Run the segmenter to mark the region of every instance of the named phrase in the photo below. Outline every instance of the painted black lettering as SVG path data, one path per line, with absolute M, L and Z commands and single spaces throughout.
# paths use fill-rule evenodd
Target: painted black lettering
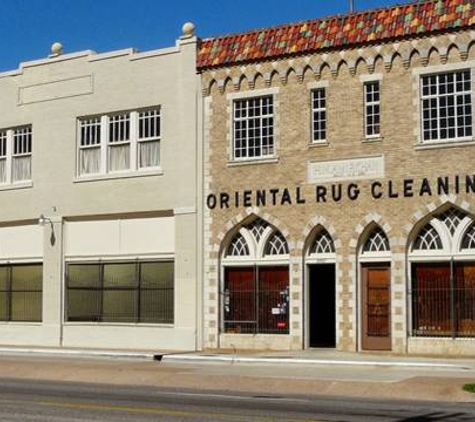
M 357 184 L 352 183 L 348 185 L 348 196 L 350 200 L 355 200 L 359 197 L 360 191 Z
M 256 206 L 266 206 L 266 191 L 264 190 L 257 190 L 256 193 Z
M 210 209 L 214 209 L 215 208 L 217 204 L 217 200 L 216 195 L 212 194 L 210 194 L 207 196 L 207 200 L 206 200 L 208 208 Z
M 291 205 L 292 203 L 292 201 L 290 193 L 288 189 L 286 188 L 285 188 L 282 193 L 281 201 L 281 205 L 285 205 L 287 204 Z
M 306 199 L 302 196 L 301 188 L 299 187 L 297 187 L 296 190 L 296 200 L 297 204 L 304 204 L 306 203 Z
M 455 193 L 458 194 L 460 193 L 460 179 L 458 175 L 456 175 L 454 179 L 455 179 Z
M 277 195 L 279 191 L 279 189 L 275 188 L 274 189 L 270 189 L 270 192 L 272 196 L 272 204 L 275 206 L 277 203 Z
M 432 191 L 429 180 L 426 178 L 424 178 L 422 182 L 421 187 L 419 192 L 419 196 L 423 196 L 426 194 L 430 196 L 432 196 Z
M 438 177 L 437 180 L 437 189 L 438 195 L 442 195 L 443 194 L 448 195 L 449 193 L 449 177 L 445 177 L 447 176 L 443 177 Z
M 316 188 L 316 201 L 317 203 L 322 202 L 326 202 L 327 189 L 325 186 L 317 185 Z
M 252 201 L 251 194 L 252 196 L 252 191 L 248 190 L 245 190 L 243 193 L 243 206 L 246 207 L 251 207 L 252 205 Z
M 332 185 L 332 198 L 335 202 L 339 202 L 342 198 L 342 185 L 340 184 L 336 185 Z
M 468 174 L 466 177 L 466 193 L 475 193 L 475 175 L 469 176 Z
M 240 199 L 239 192 L 235 192 L 235 206 L 237 209 L 240 205 L 239 206 L 240 202 Z
M 398 198 L 399 196 L 398 192 L 395 189 L 392 181 L 389 181 L 388 184 L 388 194 L 389 198 Z
M 381 193 L 382 183 L 377 181 L 371 184 L 371 193 L 373 198 L 376 199 L 380 199 L 383 195 L 382 191 Z
M 220 207 L 221 209 L 226 208 L 226 209 L 229 208 L 229 201 L 230 197 L 229 194 L 225 193 L 221 193 L 220 196 Z

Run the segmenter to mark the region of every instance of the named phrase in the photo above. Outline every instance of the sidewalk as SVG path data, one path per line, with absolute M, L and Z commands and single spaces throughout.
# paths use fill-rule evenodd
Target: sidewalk
M 146 351 L 128 352 L 113 350 L 50 349 L 0 348 L 0 378 L 13 378 L 105 384 L 176 388 L 228 392 L 251 392 L 257 394 L 321 396 L 339 396 L 388 399 L 475 402 L 475 394 L 464 392 L 461 387 L 466 383 L 475 382 L 475 361 L 467 359 L 392 356 L 373 354 L 358 354 L 326 350 L 315 350 L 284 353 L 188 353 L 175 353 L 168 351 Z

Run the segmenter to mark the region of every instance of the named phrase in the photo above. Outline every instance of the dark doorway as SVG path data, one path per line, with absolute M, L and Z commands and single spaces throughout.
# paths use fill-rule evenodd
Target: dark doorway
M 326 347 L 331 348 L 336 347 L 336 305 L 335 264 L 320 264 L 318 265 L 310 265 L 309 267 L 309 347 Z

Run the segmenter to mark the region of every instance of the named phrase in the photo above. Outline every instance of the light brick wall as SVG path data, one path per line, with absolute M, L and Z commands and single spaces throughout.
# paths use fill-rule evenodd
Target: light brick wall
M 446 202 L 452 202 L 473 214 L 475 207 L 475 195 L 460 194 L 452 197 L 422 196 L 373 199 L 369 193 L 372 180 L 358 180 L 361 193 L 357 201 L 344 198 L 339 202 L 315 203 L 315 185 L 308 183 L 308 162 L 383 155 L 385 160 L 385 178 L 378 179 L 385 185 L 391 179 L 399 186 L 402 179 L 409 177 L 415 180 L 415 187 L 424 177 L 433 180 L 439 176 L 474 174 L 475 145 L 464 145 L 451 148 L 418 149 L 418 99 L 416 69 L 448 69 L 452 64 L 465 62 L 467 66 L 474 66 L 475 48 L 468 48 L 475 37 L 473 31 L 346 51 L 205 71 L 202 76 L 205 94 L 206 118 L 205 198 L 209 193 L 278 188 L 301 189 L 308 203 L 278 206 L 268 205 L 257 210 L 232 207 L 206 211 L 205 306 L 205 347 L 218 347 L 219 257 L 223 239 L 230 228 L 252 213 L 266 219 L 284 233 L 292 246 L 290 263 L 291 313 L 291 338 L 281 342 L 284 348 L 300 348 L 304 346 L 304 281 L 302 276 L 304 247 L 314 225 L 320 221 L 337 241 L 337 293 L 338 349 L 357 350 L 359 342 L 358 313 L 359 275 L 358 251 L 362 235 L 370 224 L 379 224 L 389 237 L 391 246 L 392 343 L 394 352 L 403 353 L 407 351 L 407 306 L 406 253 L 410 232 L 420 220 Z M 277 162 L 235 165 L 229 164 L 232 123 L 230 119 L 228 94 L 252 92 L 266 88 L 279 89 L 274 98 L 278 103 L 277 132 Z M 363 85 L 366 75 L 377 75 L 381 82 L 381 141 L 365 143 L 363 128 Z M 327 87 L 327 145 L 311 145 L 310 89 L 316 81 Z M 269 346 L 255 339 L 253 347 Z

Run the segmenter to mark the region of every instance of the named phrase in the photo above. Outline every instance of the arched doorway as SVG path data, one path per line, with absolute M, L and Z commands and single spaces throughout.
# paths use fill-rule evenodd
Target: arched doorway
M 289 334 L 290 329 L 289 318 L 289 249 L 287 241 L 280 231 L 262 219 L 256 218 L 250 223 L 240 226 L 235 232 L 223 250 L 222 261 L 222 269 L 221 298 L 222 306 L 221 313 L 222 317 L 221 332 L 228 334 Z
M 306 322 L 307 337 L 306 341 L 307 347 L 325 347 L 332 348 L 336 347 L 337 340 L 336 335 L 337 331 L 336 320 L 336 258 L 335 245 L 333 239 L 327 230 L 320 225 L 313 232 L 310 239 L 305 259 L 307 273 L 306 304 Z
M 361 346 L 363 350 L 391 350 L 391 256 L 389 240 L 386 234 L 377 224 L 367 230 L 360 247 L 359 261 L 361 266 L 360 278 L 361 282 L 361 311 L 360 315 L 361 327 Z
M 432 215 L 413 236 L 408 255 L 410 274 L 411 315 L 410 322 L 412 337 L 452 338 L 475 337 L 475 224 L 472 218 L 458 208 L 451 207 L 443 211 Z

